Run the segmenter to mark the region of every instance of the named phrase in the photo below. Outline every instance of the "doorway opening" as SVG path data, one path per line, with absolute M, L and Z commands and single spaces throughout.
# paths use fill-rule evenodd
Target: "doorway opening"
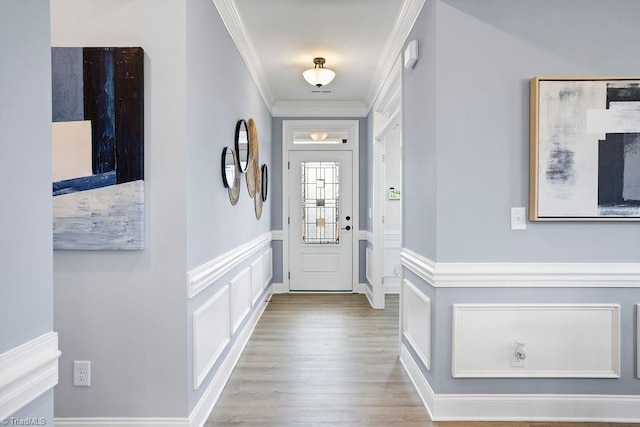
M 373 107 L 373 226 L 371 247 L 367 249 L 367 277 L 372 286 L 372 304 L 374 308 L 384 309 L 385 293 L 399 293 L 402 274 L 400 262 L 400 254 L 402 246 L 402 104 L 401 62 L 397 59 Z
M 359 250 L 358 120 L 283 120 L 283 291 L 357 292 L 359 281 Z

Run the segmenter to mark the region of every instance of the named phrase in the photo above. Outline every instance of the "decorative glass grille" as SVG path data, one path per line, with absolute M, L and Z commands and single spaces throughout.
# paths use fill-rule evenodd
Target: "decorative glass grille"
M 302 162 L 302 243 L 314 245 L 319 244 L 339 244 L 339 172 L 340 166 L 339 162 Z

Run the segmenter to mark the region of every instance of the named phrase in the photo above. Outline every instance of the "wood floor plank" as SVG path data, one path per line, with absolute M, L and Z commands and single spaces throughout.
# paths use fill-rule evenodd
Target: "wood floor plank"
M 398 360 L 398 296 L 389 298 L 386 311 L 372 310 L 364 295 L 344 294 L 286 294 L 273 297 L 258 324 L 216 406 L 210 416 L 206 426 L 237 425 L 311 426 L 332 425 L 426 425 L 429 421 L 427 412 Z
M 274 296 L 257 325 L 224 390 L 204 427 L 235 426 L 294 426 L 298 427 L 341 426 L 498 427 L 624 427 L 632 424 L 580 423 L 476 422 L 431 422 L 424 406 L 398 359 L 398 295 L 387 296 L 385 310 L 372 310 L 364 295 L 344 294 L 286 294 Z

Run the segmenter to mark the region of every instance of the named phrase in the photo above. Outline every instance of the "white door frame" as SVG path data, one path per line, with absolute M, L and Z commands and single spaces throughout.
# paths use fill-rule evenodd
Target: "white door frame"
M 352 151 L 352 219 L 353 234 L 352 245 L 352 276 L 353 292 L 358 292 L 359 288 L 359 177 L 359 120 L 283 120 L 282 125 L 282 187 L 283 261 L 283 293 L 290 292 L 289 268 L 290 256 L 289 238 L 290 240 L 289 219 L 290 186 L 289 177 L 289 152 L 293 150 L 300 151 L 306 150 L 313 151 Z M 293 139 L 294 132 L 312 132 L 314 131 L 344 131 L 348 132 L 347 142 L 342 144 L 305 144 L 293 145 Z
M 384 264 L 385 227 L 383 222 L 385 198 L 387 197 L 387 190 L 385 184 L 385 168 L 383 157 L 385 150 L 384 142 L 387 134 L 399 120 L 401 132 L 400 139 L 402 140 L 402 68 L 400 59 L 398 59 L 389 74 L 373 107 L 373 209 L 373 236 L 371 262 L 373 296 L 372 307 L 378 309 L 383 309 L 385 303 L 383 278 L 384 274 Z M 402 247 L 403 236 L 401 231 L 401 241 L 400 246 Z M 401 191 L 404 186 L 401 182 Z

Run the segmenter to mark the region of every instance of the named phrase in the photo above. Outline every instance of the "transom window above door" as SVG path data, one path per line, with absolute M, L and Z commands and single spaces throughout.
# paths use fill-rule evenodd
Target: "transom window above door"
M 334 131 L 320 130 L 318 131 L 300 131 L 294 132 L 293 145 L 307 144 L 342 144 L 347 142 L 348 135 L 348 131 Z

